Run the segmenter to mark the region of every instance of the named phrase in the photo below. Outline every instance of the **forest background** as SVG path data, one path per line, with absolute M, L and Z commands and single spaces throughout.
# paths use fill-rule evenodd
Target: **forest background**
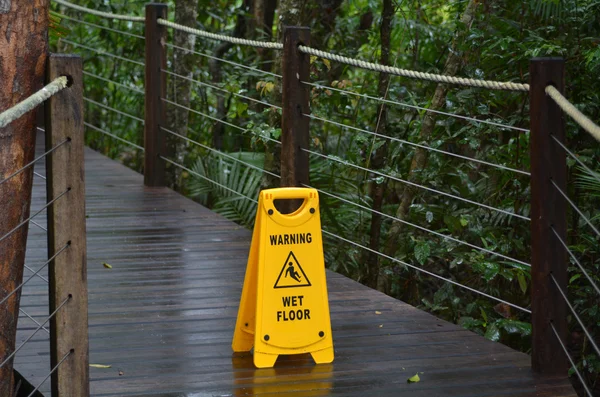
M 354 243 L 324 235 L 327 267 L 447 320 L 525 352 L 530 349 L 530 315 L 399 264 L 399 260 L 526 308 L 530 305 L 529 288 L 530 232 L 529 176 L 516 171 L 529 171 L 529 106 L 527 94 L 439 84 L 376 73 L 311 56 L 311 127 L 310 184 L 321 190 L 321 214 L 324 230 Z M 596 0 L 445 0 L 323 0 L 240 0 L 234 1 L 178 0 L 168 2 L 170 20 L 203 30 L 256 40 L 281 42 L 283 25 L 310 26 L 312 47 L 345 56 L 421 71 L 500 81 L 527 82 L 530 58 L 554 56 L 566 59 L 566 96 L 597 123 L 600 118 L 600 3 Z M 168 104 L 168 129 L 205 147 L 171 136 L 170 153 L 194 172 L 169 169 L 170 186 L 246 227 L 252 227 L 257 204 L 246 198 L 256 198 L 261 188 L 279 186 L 278 173 L 281 105 L 281 56 L 280 52 L 202 39 L 178 31 L 169 35 L 168 76 Z M 85 59 L 86 144 L 143 173 L 143 152 L 101 132 L 106 131 L 143 147 L 143 67 L 144 47 L 143 24 L 105 19 L 81 13 L 53 4 L 51 41 L 55 50 L 81 53 Z M 575 210 L 569 212 L 568 244 L 597 284 L 600 280 L 600 248 L 598 238 Z M 569 297 L 596 341 L 600 336 L 600 298 L 571 261 L 569 269 Z M 569 197 L 597 225 L 600 194 L 598 178 L 568 157 Z M 600 360 L 590 348 L 589 340 L 571 317 L 568 346 L 590 387 L 600 394 Z M 598 173 L 600 144 L 573 123 L 567 121 L 567 146 L 587 166 Z M 123 14 L 144 16 L 144 1 L 89 0 L 76 2 L 89 8 Z M 400 182 L 400 178 L 480 204 L 484 207 Z M 405 141 L 480 160 L 475 162 L 401 142 Z M 504 258 L 473 249 L 473 245 L 502 254 Z M 459 244 L 440 235 L 448 235 L 472 245 Z M 397 220 L 413 223 L 421 228 L 411 227 Z

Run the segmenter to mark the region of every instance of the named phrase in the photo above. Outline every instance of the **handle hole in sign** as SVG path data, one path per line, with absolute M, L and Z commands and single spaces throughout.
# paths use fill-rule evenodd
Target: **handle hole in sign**
M 303 207 L 305 203 L 305 199 L 273 199 L 273 203 L 278 212 L 285 215 L 295 213 Z

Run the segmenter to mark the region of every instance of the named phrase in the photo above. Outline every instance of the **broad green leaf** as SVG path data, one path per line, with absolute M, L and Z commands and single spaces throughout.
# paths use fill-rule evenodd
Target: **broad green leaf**
M 420 378 L 418 374 L 415 374 L 415 375 L 407 379 L 407 383 L 413 383 L 420 382 Z
M 103 266 L 108 269 L 112 269 L 112 265 L 109 264 L 105 262 L 103 262 Z
M 500 331 L 496 325 L 497 324 L 490 324 L 487 328 L 485 335 L 486 338 L 488 339 L 496 342 L 500 340 Z
M 526 293 L 528 287 L 527 282 L 525 278 L 525 276 L 520 270 L 517 274 L 517 280 L 518 278 L 519 285 L 523 294 L 527 294 Z
M 421 265 L 424 265 L 430 254 L 430 247 L 428 243 L 424 242 L 420 242 L 414 246 L 414 253 L 416 258 Z

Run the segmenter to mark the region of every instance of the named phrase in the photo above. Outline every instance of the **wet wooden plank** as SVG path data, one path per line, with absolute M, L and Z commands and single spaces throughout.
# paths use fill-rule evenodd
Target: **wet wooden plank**
M 532 374 L 529 357 L 430 315 L 337 274 L 328 271 L 328 283 L 336 359 L 333 364 L 317 366 L 306 356 L 281 357 L 275 369 L 254 369 L 250 355 L 232 355 L 230 346 L 243 280 L 251 233 L 168 189 L 143 187 L 143 176 L 86 149 L 86 205 L 87 210 L 90 362 L 111 365 L 109 369 L 90 368 L 91 392 L 94 396 L 131 396 L 180 397 L 198 395 L 216 395 L 365 396 L 576 396 L 566 378 L 542 378 Z M 48 337 L 41 331 L 17 359 L 18 368 L 35 383 L 48 371 Z M 47 315 L 47 288 L 42 280 L 36 279 L 24 290 L 22 305 L 30 314 L 41 320 Z M 44 260 L 45 233 L 34 227 L 30 235 L 27 260 L 33 267 Z M 19 336 L 24 339 L 37 326 L 22 316 L 19 323 Z M 43 180 L 34 182 L 34 208 L 43 204 Z M 406 378 L 420 373 L 421 382 L 407 385 Z M 105 269 L 103 262 L 111 264 L 113 269 Z

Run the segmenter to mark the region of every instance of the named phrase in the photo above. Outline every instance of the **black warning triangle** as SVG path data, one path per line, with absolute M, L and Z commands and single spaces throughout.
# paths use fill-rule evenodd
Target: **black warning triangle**
M 291 250 L 285 261 L 278 277 L 274 285 L 274 289 L 281 288 L 286 288 L 303 287 L 312 286 L 304 271 L 292 251 Z

